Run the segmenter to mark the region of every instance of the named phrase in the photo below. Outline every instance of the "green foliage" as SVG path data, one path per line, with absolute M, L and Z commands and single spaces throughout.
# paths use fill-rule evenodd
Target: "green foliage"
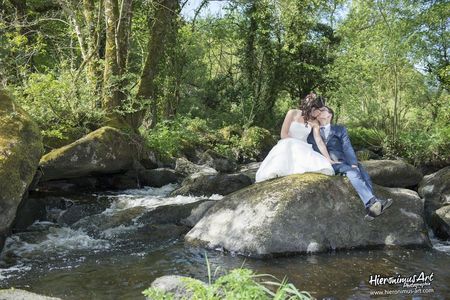
M 365 148 L 369 148 L 373 150 L 380 150 L 386 137 L 386 135 L 383 131 L 375 129 L 370 129 L 363 127 L 349 127 L 348 130 L 351 142 L 354 148 L 359 149 Z
M 212 149 L 230 158 L 241 161 L 258 158 L 262 148 L 274 143 L 258 133 L 243 133 L 241 129 L 257 126 L 269 129 L 273 133 L 279 132 L 283 118 L 288 110 L 297 106 L 299 100 L 312 89 L 328 97 L 328 102 L 336 112 L 335 120 L 348 126 L 355 148 L 369 148 L 392 157 L 402 156 L 416 163 L 445 159 L 448 127 L 449 96 L 448 13 L 450 6 L 449 1 L 355 1 L 281 0 L 229 1 L 221 16 L 198 16 L 195 22 L 180 15 L 167 37 L 164 54 L 158 65 L 158 75 L 154 82 L 156 97 L 152 99 L 139 99 L 135 97 L 149 49 L 149 20 L 153 20 L 155 9 L 153 1 L 134 2 L 126 71 L 103 84 L 102 71 L 105 46 L 105 25 L 102 19 L 94 24 L 99 36 L 93 40 L 85 16 L 87 0 L 75 6 L 73 1 L 65 1 L 68 10 L 50 0 L 6 1 L 1 5 L 0 26 L 0 84 L 12 92 L 21 105 L 37 120 L 43 132 L 47 146 L 56 147 L 77 138 L 102 124 L 105 113 L 99 108 L 101 96 L 119 88 L 122 102 L 111 111 L 123 115 L 147 109 L 146 120 L 153 119 L 152 130 L 141 129 L 150 144 L 166 158 L 180 155 L 192 148 Z M 98 42 L 97 56 L 85 57 L 90 41 Z M 218 131 L 229 126 L 229 132 Z M 75 20 L 80 27 L 75 29 Z
M 386 138 L 383 144 L 383 150 L 387 158 L 393 158 L 402 157 L 406 159 L 411 163 L 415 165 L 425 164 L 429 163 L 440 164 L 444 166 L 450 163 L 450 125 L 443 128 L 434 128 L 428 132 L 418 130 L 402 133 L 397 141 L 393 141 Z
M 268 130 L 260 127 L 251 127 L 243 131 L 238 125 L 227 126 L 220 129 L 215 129 L 210 123 L 205 120 L 198 118 L 179 117 L 175 119 L 162 121 L 155 128 L 147 130 L 143 129 L 140 132 L 146 137 L 149 146 L 157 152 L 162 158 L 167 159 L 180 156 L 195 149 L 202 150 L 211 149 L 220 154 L 234 161 L 242 161 L 255 160 L 260 158 L 262 152 L 271 148 L 276 143 Z
M 166 159 L 174 157 L 179 157 L 184 152 L 199 147 L 204 147 L 211 144 L 212 134 L 206 123 L 206 121 L 199 118 L 192 118 L 182 117 L 174 120 L 165 120 L 161 122 L 154 128 L 148 131 L 142 130 L 141 132 L 146 138 L 149 146 L 156 151 L 162 157 Z
M 78 138 L 89 131 L 98 127 L 104 121 L 104 113 L 101 109 L 97 108 L 96 99 L 89 84 L 75 79 L 76 75 L 64 69 L 57 72 L 34 73 L 29 76 L 23 85 L 10 87 L 17 101 L 37 122 L 41 129 L 44 138 L 64 140 L 73 137 Z
M 240 153 L 244 160 L 254 160 L 261 156 L 262 151 L 270 149 L 275 143 L 275 142 L 271 134 L 267 129 L 259 127 L 254 126 L 247 129 L 243 132 L 242 138 L 239 144 Z
M 269 274 L 255 274 L 252 270 L 244 268 L 233 269 L 230 272 L 219 277 L 213 281 L 210 269 L 210 265 L 206 257 L 208 272 L 209 283 L 205 284 L 198 280 L 191 278 L 181 278 L 182 282 L 185 283 L 186 291 L 190 292 L 188 299 L 186 295 L 184 299 L 206 300 L 220 300 L 225 299 L 229 300 L 240 299 L 244 299 L 267 300 L 271 299 L 280 300 L 288 299 L 293 300 L 300 300 L 313 299 L 308 292 L 300 291 L 285 278 L 280 282 L 277 278 Z M 174 299 L 174 294 L 162 291 L 156 288 L 151 287 L 143 291 L 144 295 L 153 300 L 165 300 Z M 275 291 L 272 290 L 276 287 Z

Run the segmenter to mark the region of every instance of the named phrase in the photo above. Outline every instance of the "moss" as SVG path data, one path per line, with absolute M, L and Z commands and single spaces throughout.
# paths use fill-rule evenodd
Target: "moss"
M 290 199 L 289 195 L 295 194 L 297 189 L 307 189 L 311 185 L 317 186 L 330 180 L 330 177 L 334 179 L 333 177 L 317 173 L 305 173 L 303 174 L 296 174 L 264 181 L 260 183 L 254 184 L 238 191 L 232 195 L 240 199 L 250 199 L 254 203 L 259 202 L 267 191 L 278 191 L 285 194 L 279 199 Z M 296 189 L 290 188 L 292 187 L 296 187 Z
M 29 115 L 12 101 L 4 92 L 0 91 L 0 205 L 3 209 L 0 223 L 1 231 L 5 226 L 9 226 L 14 216 L 23 194 L 34 177 L 39 159 L 43 151 L 42 138 L 38 127 L 31 119 Z
M 106 126 L 96 130 L 73 142 L 60 148 L 55 149 L 43 156 L 41 160 L 41 165 L 51 160 L 57 159 L 57 158 L 62 156 L 66 151 L 70 151 L 74 149 L 78 145 L 84 143 L 89 140 L 102 140 L 109 145 L 113 145 L 117 139 L 117 135 L 110 134 L 106 134 L 110 129 L 120 135 L 124 135 L 124 132 L 112 127 Z

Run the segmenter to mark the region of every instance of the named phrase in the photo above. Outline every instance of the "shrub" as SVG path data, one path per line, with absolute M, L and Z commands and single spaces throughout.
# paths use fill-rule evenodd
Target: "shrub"
M 450 126 L 439 128 L 436 127 L 427 132 L 423 131 L 410 131 L 401 133 L 396 141 L 386 138 L 383 144 L 383 152 L 386 158 L 391 158 L 402 157 L 406 159 L 411 163 L 417 166 L 422 164 L 435 163 L 445 165 L 450 162 Z
M 368 148 L 374 151 L 378 151 L 382 148 L 386 135 L 383 131 L 375 129 L 370 129 L 362 127 L 349 127 L 348 130 L 351 142 L 354 148 L 359 149 Z
M 205 120 L 198 118 L 179 117 L 179 118 L 172 120 L 165 120 L 156 125 L 153 129 L 147 131 L 142 129 L 141 133 L 146 139 L 150 148 L 156 151 L 163 158 L 180 157 L 184 152 L 189 151 L 198 147 L 203 148 L 209 148 L 215 139 L 213 131 L 209 129 Z
M 85 82 L 75 80 L 76 75 L 67 70 L 63 69 L 58 71 L 47 71 L 45 74 L 41 73 L 33 73 L 28 77 L 23 86 L 9 86 L 18 102 L 33 118 L 38 124 L 45 139 L 56 140 L 70 140 L 75 136 L 77 138 L 100 126 L 104 119 L 105 113 L 99 108 L 97 108 L 95 94 L 91 86 Z
M 224 299 L 255 299 L 259 300 L 272 299 L 282 300 L 287 299 L 297 300 L 312 299 L 311 295 L 308 292 L 300 291 L 292 284 L 287 282 L 286 277 L 280 282 L 277 278 L 269 274 L 255 274 L 251 269 L 241 268 L 232 270 L 227 274 L 221 276 L 212 282 L 210 265 L 206 256 L 208 272 L 208 284 L 204 284 L 200 281 L 192 278 L 184 278 L 180 279 L 186 284 L 186 289 L 191 292 L 189 299 L 219 300 Z M 151 287 L 142 292 L 143 294 L 153 300 L 163 300 L 174 299 L 174 294 Z M 276 291 L 271 290 L 276 286 Z

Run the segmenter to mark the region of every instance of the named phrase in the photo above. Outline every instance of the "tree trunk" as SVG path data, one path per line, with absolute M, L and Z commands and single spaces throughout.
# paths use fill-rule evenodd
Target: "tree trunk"
M 119 91 L 117 85 L 117 78 L 119 74 L 119 67 L 118 63 L 116 39 L 117 31 L 117 27 L 119 16 L 118 4 L 117 0 L 104 0 L 105 10 L 106 34 L 105 64 L 103 80 L 104 84 L 103 91 L 103 107 L 107 109 L 110 114 L 117 108 L 120 106 L 119 95 Z
M 100 0 L 98 10 L 95 6 L 94 0 L 83 0 L 83 14 L 84 14 L 87 31 L 87 76 L 88 81 L 93 84 L 96 88 L 96 93 L 99 97 L 100 94 L 102 77 L 101 79 L 101 72 L 99 64 L 99 40 L 100 24 L 99 20 L 101 16 L 101 9 L 103 1 Z
M 152 117 L 151 127 L 154 127 L 158 121 L 158 106 L 155 80 L 160 71 L 160 61 L 164 58 L 166 47 L 167 36 L 172 26 L 178 17 L 179 9 L 179 5 L 178 0 L 157 0 L 154 15 L 154 19 L 149 22 L 150 30 L 150 35 L 148 45 L 148 54 L 141 77 L 136 98 L 140 101 L 150 101 L 150 109 Z M 137 128 L 141 125 L 148 108 L 145 104 L 144 109 L 140 109 L 136 112 L 129 115 L 128 120 L 133 128 Z
M 117 41 L 116 41 L 118 56 L 119 74 L 123 74 L 126 72 L 127 66 L 128 53 L 129 45 L 129 39 L 131 31 L 132 17 L 132 0 L 122 0 L 119 17 L 117 29 Z

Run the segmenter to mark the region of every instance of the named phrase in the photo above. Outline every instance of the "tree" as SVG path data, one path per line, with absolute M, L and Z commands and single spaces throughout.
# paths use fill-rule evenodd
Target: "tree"
M 151 121 L 151 127 L 154 127 L 158 122 L 158 108 L 156 78 L 160 72 L 161 68 L 161 62 L 165 56 L 168 37 L 173 32 L 177 30 L 176 24 L 180 8 L 177 0 L 156 0 L 154 8 L 153 16 L 149 21 L 149 33 L 147 49 L 147 56 L 141 76 L 136 98 L 138 102 L 143 103 L 143 107 L 139 109 L 135 112 L 126 117 L 133 128 L 138 128 L 142 123 L 148 108 L 146 103 L 150 103 Z

